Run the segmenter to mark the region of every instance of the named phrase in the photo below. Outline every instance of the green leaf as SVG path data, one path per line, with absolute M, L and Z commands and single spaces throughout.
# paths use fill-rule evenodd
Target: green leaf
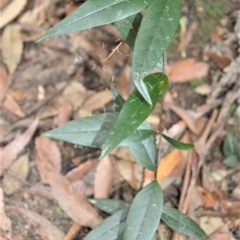
M 116 90 L 113 86 L 111 86 L 111 90 L 113 98 L 113 100 L 115 104 L 115 110 L 116 112 L 120 112 L 125 102 L 125 101 L 122 97 Z
M 138 14 L 133 15 L 119 21 L 114 23 L 118 30 L 121 34 L 123 38 L 130 47 L 133 50 L 138 31 L 142 20 L 142 16 L 141 13 L 136 13 Z
M 230 155 L 224 159 L 223 162 L 223 163 L 225 166 L 233 168 L 239 166 L 240 164 L 239 160 L 238 162 L 238 157 L 235 155 Z
M 107 218 L 89 233 L 84 239 L 85 240 L 115 240 L 119 238 L 122 234 L 124 230 L 125 221 L 128 214 L 128 208 L 126 208 L 121 210 L 120 210 L 115 213 L 111 216 Z
M 204 239 L 208 238 L 208 237 L 205 232 L 201 229 L 199 225 L 186 215 L 182 213 L 176 209 L 170 207 L 164 206 L 161 218 L 167 226 L 168 226 L 172 229 L 178 232 L 194 238 Z
M 88 201 L 96 207 L 105 212 L 109 214 L 113 214 L 119 210 L 124 209 L 129 207 L 129 204 L 125 202 L 120 200 L 108 199 L 88 199 Z
M 107 24 L 118 21 L 127 17 L 135 14 L 139 12 L 150 4 L 152 0 L 100 0 L 88 0 L 73 12 L 52 28 L 45 34 L 36 41 L 39 42 L 51 38 L 65 34 L 67 34 L 90 28 Z
M 111 132 L 111 130 L 115 123 L 119 114 L 120 113 L 105 113 L 97 115 L 86 117 L 71 121 L 57 128 L 42 134 L 42 136 L 65 141 L 70 143 L 84 146 L 95 147 L 102 147 Z M 140 142 L 145 139 L 152 135 L 153 131 L 154 130 L 148 129 L 147 130 L 145 125 L 141 125 L 136 131 L 121 142 L 121 146 L 128 146 L 132 141 L 136 142 Z
M 180 0 L 171 1 L 173 0 L 153 0 L 149 6 L 146 12 L 143 17 L 138 33 L 134 48 L 132 69 L 133 79 L 136 86 L 147 102 L 151 104 L 151 99 L 148 93 L 146 86 L 142 80 L 142 76 L 150 73 L 157 63 L 172 40 L 172 39 L 177 28 L 181 13 Z
M 132 154 L 141 165 L 149 170 L 154 171 L 155 165 L 155 141 L 153 136 L 150 136 L 150 137 L 136 144 L 133 144 L 129 145 L 130 152 L 132 153 Z
M 164 134 L 162 134 L 163 138 L 167 141 L 173 146 L 178 149 L 183 150 L 189 150 L 193 148 L 194 148 L 194 144 L 188 143 L 184 143 L 176 140 L 169 137 Z
M 141 13 L 137 13 L 137 14 L 128 17 L 117 22 L 115 22 L 115 25 L 120 33 L 121 33 L 122 37 L 130 47 L 133 51 L 134 50 L 134 46 L 137 36 L 140 25 L 141 25 L 142 17 Z M 165 52 L 160 58 L 160 59 L 156 64 L 155 68 L 158 68 L 162 70 L 165 64 L 164 57 L 166 60 L 166 56 L 164 56 Z
M 236 156 L 240 156 L 240 147 L 238 142 L 235 137 L 231 134 L 228 134 L 226 138 L 225 139 L 223 146 L 223 151 L 226 156 L 233 154 L 238 155 Z
M 144 82 L 146 83 L 150 97 L 151 97 L 152 105 L 149 105 L 143 98 L 137 89 L 134 90 L 125 103 L 114 126 L 111 131 L 106 142 L 103 146 L 102 151 L 100 158 L 102 158 L 112 151 L 116 147 L 127 137 L 136 131 L 137 127 L 148 117 L 154 108 L 157 102 L 165 93 L 169 87 L 169 83 L 166 75 L 162 73 L 155 73 L 149 75 L 145 77 Z
M 162 212 L 163 204 L 163 196 L 161 188 L 159 184 L 155 180 L 153 182 L 146 186 L 138 193 L 134 199 L 132 204 L 130 207 L 129 212 L 127 218 L 123 236 L 123 240 L 144 240 L 151 239 L 158 227 Z

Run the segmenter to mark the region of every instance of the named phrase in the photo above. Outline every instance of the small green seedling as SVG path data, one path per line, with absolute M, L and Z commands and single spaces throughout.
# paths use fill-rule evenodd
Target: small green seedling
M 240 159 L 239 161 L 240 153 L 240 146 L 238 142 L 235 137 L 231 134 L 229 133 L 225 139 L 224 141 L 223 148 L 223 152 L 226 157 L 223 161 L 223 163 L 225 166 L 233 168 L 239 166 L 240 164 Z
M 87 0 L 84 4 L 52 28 L 36 42 L 38 42 L 62 35 L 107 24 L 114 23 L 125 41 L 133 51 L 132 62 L 132 77 L 136 87 L 125 102 L 121 96 L 112 87 L 113 98 L 115 105 L 115 112 L 104 113 L 71 121 L 64 125 L 51 131 L 44 133 L 43 136 L 65 141 L 74 144 L 92 147 L 98 147 L 102 149 L 100 159 L 107 155 L 115 148 L 119 146 L 127 146 L 135 158 L 142 166 L 156 174 L 159 161 L 159 151 L 155 139 L 161 135 L 161 126 L 158 132 L 154 132 L 151 126 L 145 121 L 153 110 L 157 102 L 162 100 L 169 87 L 168 77 L 163 73 L 151 73 L 153 69 L 164 70 L 165 59 L 164 54 L 174 35 L 178 25 L 181 13 L 181 7 L 180 0 Z M 203 230 L 191 219 L 176 209 L 164 206 L 163 195 L 160 184 L 154 179 L 151 183 L 140 190 L 130 206 L 122 201 L 92 199 L 90 202 L 111 215 L 85 237 L 85 240 L 150 240 L 155 239 L 155 233 L 161 220 L 174 230 L 194 238 L 203 239 L 208 238 Z M 165 139 L 176 148 L 186 150 L 193 148 L 193 144 L 180 142 L 162 134 Z

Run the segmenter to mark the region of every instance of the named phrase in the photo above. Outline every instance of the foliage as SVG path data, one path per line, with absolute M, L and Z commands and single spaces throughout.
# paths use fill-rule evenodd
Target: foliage
M 169 82 L 167 76 L 163 73 L 151 73 L 154 68 L 164 69 L 165 60 L 164 54 L 173 37 L 178 25 L 181 10 L 180 1 L 164 0 L 87 0 L 84 4 L 52 28 L 38 40 L 38 42 L 62 35 L 110 23 L 114 23 L 124 39 L 133 51 L 132 74 L 136 87 L 126 101 L 112 88 L 113 99 L 115 103 L 115 112 L 104 113 L 75 120 L 42 135 L 80 145 L 102 148 L 100 159 L 107 155 L 115 148 L 119 146 L 128 146 L 132 154 L 142 166 L 156 173 L 158 160 L 157 148 L 152 128 L 145 120 L 151 113 L 157 103 L 169 89 Z M 197 224 L 177 210 L 163 206 L 163 194 L 160 186 L 155 179 L 137 194 L 130 207 L 122 201 L 93 199 L 89 200 L 94 205 L 111 215 L 86 236 L 85 240 L 96 239 L 153 240 L 155 232 L 161 219 L 174 230 L 196 238 L 205 238 L 206 235 Z M 186 150 L 193 148 L 193 144 L 180 142 L 162 134 L 165 139 L 176 148 Z M 180 218 L 184 222 L 179 222 Z
M 223 151 L 226 157 L 222 163 L 228 167 L 236 167 L 240 165 L 239 156 L 240 158 L 240 146 L 237 140 L 233 135 L 229 133 L 225 139 L 223 146 Z

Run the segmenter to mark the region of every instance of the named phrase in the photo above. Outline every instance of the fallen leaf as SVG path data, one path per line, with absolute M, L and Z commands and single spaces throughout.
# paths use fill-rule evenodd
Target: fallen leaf
M 220 56 L 215 53 L 211 51 L 205 51 L 204 54 L 205 55 L 207 56 L 216 63 L 219 68 L 223 69 L 228 66 L 231 62 L 231 59 L 228 57 L 224 56 Z
M 3 103 L 3 107 L 5 108 L 16 115 L 17 116 L 24 119 L 25 115 L 21 109 L 18 104 L 15 100 L 11 95 L 12 94 L 7 94 L 5 99 Z
M 99 92 L 98 92 L 94 94 L 87 99 L 86 100 L 83 105 L 82 108 L 88 110 L 96 110 L 102 108 L 108 103 L 112 100 L 112 96 L 111 91 L 107 90 Z
M 12 239 L 12 223 L 10 219 L 6 216 L 4 209 L 4 197 L 2 188 L 0 188 L 0 217 L 1 221 L 0 228 L 0 233 L 2 232 L 6 238 L 7 239 Z
M 43 6 L 41 5 L 39 6 L 38 6 L 34 8 L 33 9 L 28 11 L 21 15 L 20 19 L 19 17 L 19 22 L 23 24 L 29 24 L 38 25 L 39 16 L 43 10 Z
M 8 195 L 10 195 L 17 191 L 20 187 L 21 189 L 22 184 L 27 178 L 29 171 L 29 161 L 28 154 L 25 154 L 15 161 L 9 168 L 4 175 L 2 182 L 4 192 Z
M 214 232 L 214 233 L 210 235 L 210 240 L 234 240 L 234 238 L 232 238 L 232 234 L 230 232 L 226 233 L 223 233 L 219 231 L 218 231 Z
M 198 25 L 197 22 L 193 21 L 195 22 L 192 22 L 192 23 L 187 30 L 187 32 L 186 32 L 178 46 L 177 51 L 179 52 L 186 48 L 192 40 L 193 36 L 193 34 L 194 34 L 196 30 Z
M 73 109 L 73 110 L 77 110 L 82 104 L 85 98 L 85 96 L 88 92 L 84 86 L 80 83 L 77 81 L 71 81 L 64 90 L 62 94 L 62 98 L 63 97 L 71 102 Z M 58 102 L 60 105 L 62 101 L 61 97 L 58 101 Z
M 218 230 L 221 230 L 223 232 L 229 232 L 227 225 L 224 222 L 222 218 L 218 217 L 214 217 L 202 216 L 204 217 L 200 217 L 200 219 L 199 223 L 200 227 L 204 230 L 207 235 L 209 235 L 214 232 Z
M 34 121 L 25 132 L 17 137 L 11 142 L 4 147 L 4 148 L 0 150 L 0 176 L 2 175 L 4 170 L 8 168 L 17 157 L 17 156 L 25 147 L 31 139 L 36 130 L 38 126 L 38 119 L 35 119 Z
M 21 38 L 20 29 L 20 25 L 16 24 L 11 24 L 6 27 L 3 31 L 2 38 L 2 55 L 4 63 L 7 65 L 8 70 L 10 74 L 14 73 L 21 59 L 23 50 L 23 43 Z M 13 7 L 16 8 L 16 7 L 17 6 Z
M 35 140 L 35 144 L 38 155 L 37 154 L 36 162 L 39 173 L 41 177 L 41 181 L 44 183 L 48 183 L 48 181 L 47 177 L 49 176 L 49 172 L 56 172 L 60 173 L 61 171 L 61 154 L 56 142 L 48 138 L 42 137 L 37 137 Z
M 88 161 L 81 164 L 77 167 L 68 172 L 65 176 L 67 180 L 71 183 L 75 182 L 83 178 L 83 176 L 87 174 L 91 169 L 97 165 L 98 161 L 99 160 L 96 160 L 92 161 Z
M 97 226 L 102 220 L 101 216 L 97 212 L 91 205 L 83 195 L 74 189 L 67 179 L 59 173 L 59 169 L 56 169 L 53 164 L 56 160 L 55 161 L 56 146 L 54 146 L 53 141 L 48 140 L 52 142 L 50 148 L 54 149 L 53 152 L 49 151 L 49 146 L 45 138 L 37 138 L 36 143 L 37 157 L 36 157 L 38 164 L 37 163 L 38 168 L 41 173 L 41 176 L 44 176 L 44 182 L 50 184 L 52 194 L 62 208 L 69 217 L 74 221 L 80 225 L 89 227 L 93 228 Z M 43 162 L 40 166 L 40 162 Z M 59 158 L 59 156 L 56 157 Z
M 41 239 L 54 240 L 63 240 L 64 238 L 64 233 L 58 228 L 54 225 L 48 220 L 39 214 L 25 208 L 18 207 L 12 206 L 10 206 L 7 208 L 18 213 L 19 215 L 20 216 L 24 218 L 35 227 L 36 232 L 41 236 Z
M 195 59 L 190 58 L 188 59 L 181 60 L 170 65 L 169 64 L 168 71 L 168 75 L 170 82 L 174 83 L 181 82 L 186 82 L 192 79 L 197 78 L 201 78 L 205 77 L 208 73 L 209 69 L 209 65 L 203 62 L 196 61 Z
M 73 110 L 71 102 L 69 100 L 65 99 L 60 106 L 58 110 L 58 117 L 57 115 L 54 119 L 54 125 L 57 127 L 62 125 L 66 123 L 70 120 L 72 114 L 72 110 Z
M 102 220 L 101 216 L 96 211 L 83 195 L 78 192 L 74 191 L 69 182 L 62 176 L 59 173 L 55 172 L 50 172 L 48 178 L 48 183 L 50 184 L 52 193 L 54 197 L 65 212 L 71 219 L 80 225 L 85 226 L 87 226 L 93 228 L 97 226 Z
M 114 166 L 116 166 L 116 169 L 120 174 L 129 184 L 133 189 L 138 190 L 139 190 L 142 184 L 143 174 L 143 167 L 139 164 L 137 163 L 135 159 L 130 153 L 128 148 L 126 147 L 120 147 L 122 148 L 118 148 L 113 151 L 112 150 L 111 156 L 113 156 L 113 160 L 115 161 Z
M 70 183 L 74 190 L 79 192 L 85 196 L 89 196 L 93 195 L 93 172 L 91 171 L 95 171 L 96 166 L 98 162 L 98 159 L 94 160 L 93 160 L 85 162 L 81 164 L 77 167 L 68 172 L 65 176 L 66 178 Z
M 179 150 L 178 149 L 174 149 L 174 150 L 161 159 L 160 163 L 157 170 L 157 181 L 158 181 L 160 185 L 163 179 L 163 178 L 168 177 L 170 174 L 174 169 L 182 160 L 182 156 Z
M 12 0 L 14 1 L 10 1 L 3 9 L 1 9 L 0 13 L 1 19 L 0 24 L 0 28 L 1 28 L 18 16 L 24 8 L 27 2 L 27 0 Z
M 201 206 L 203 206 L 207 208 L 213 208 L 219 206 L 219 200 L 216 199 L 213 194 L 212 194 L 205 189 L 199 186 L 195 189 L 197 189 L 197 193 L 199 197 L 200 198 L 202 203 Z
M 211 88 L 210 85 L 209 85 L 205 83 L 203 84 L 202 84 L 198 86 L 194 89 L 195 92 L 201 95 L 207 95 L 211 92 Z
M 0 106 L 1 106 L 6 94 L 7 90 L 8 90 L 9 82 L 9 78 L 6 70 L 4 66 L 2 65 L 0 65 Z
M 114 171 L 111 160 L 110 160 L 109 156 L 106 156 L 106 157 L 99 161 L 98 165 L 97 165 L 95 174 L 94 183 L 94 198 L 109 198 L 110 191 L 112 186 L 113 174 Z

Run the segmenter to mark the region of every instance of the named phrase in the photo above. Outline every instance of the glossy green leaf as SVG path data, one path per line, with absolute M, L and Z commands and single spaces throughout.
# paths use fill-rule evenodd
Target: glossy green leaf
M 134 50 L 134 46 L 137 36 L 140 25 L 142 20 L 142 16 L 141 13 L 138 13 L 134 15 L 124 19 L 117 22 L 115 22 L 115 25 L 120 33 L 121 33 L 122 37 L 130 47 L 133 51 Z M 160 58 L 156 64 L 155 68 L 159 68 L 161 71 L 164 67 L 165 64 L 166 66 L 166 56 L 165 52 Z M 164 60 L 165 57 L 165 61 Z
M 102 147 L 111 132 L 111 130 L 115 123 L 119 114 L 120 113 L 105 113 L 97 115 L 86 117 L 71 121 L 57 128 L 42 134 L 42 136 L 64 141 L 74 144 L 85 146 L 94 147 Z M 119 144 L 122 146 L 127 146 L 134 141 L 135 142 L 140 142 L 145 139 L 149 137 L 154 131 L 150 129 L 146 129 L 146 125 L 142 125 L 132 134 L 130 135 Z
M 125 103 L 114 126 L 111 131 L 106 142 L 103 146 L 102 151 L 100 158 L 102 158 L 112 151 L 116 147 L 127 137 L 135 132 L 138 127 L 150 114 L 154 108 L 157 102 L 165 93 L 169 88 L 169 83 L 166 75 L 162 73 L 155 73 L 149 75 L 145 77 L 144 82 L 146 83 L 150 97 L 151 97 L 152 105 L 149 105 L 141 95 L 137 89 L 134 90 Z
M 146 86 L 142 80 L 142 76 L 149 74 L 152 71 L 170 43 L 172 39 L 177 28 L 181 13 L 180 0 L 171 1 L 173 0 L 153 0 L 149 6 L 145 14 L 144 14 L 134 47 L 132 70 L 133 78 L 135 84 L 139 91 L 147 101 L 151 104 L 151 99 L 147 90 Z
M 138 31 L 142 20 L 142 16 L 141 13 L 136 13 L 138 14 L 133 15 L 119 21 L 114 23 L 123 38 L 130 47 L 133 50 Z
M 111 90 L 113 98 L 113 99 L 115 106 L 115 110 L 116 112 L 120 112 L 125 102 L 125 101 L 122 97 L 116 90 L 113 86 L 111 86 Z
M 154 235 L 158 227 L 162 212 L 163 204 L 163 196 L 161 188 L 157 181 L 153 181 L 142 189 L 136 196 L 131 204 L 127 218 L 123 236 L 123 240 L 144 240 L 151 239 Z
M 240 164 L 240 163 L 237 156 L 235 155 L 230 155 L 224 159 L 223 162 L 223 163 L 225 166 L 233 168 L 239 166 Z
M 142 166 L 149 170 L 154 171 L 155 159 L 155 141 L 153 136 L 150 136 L 150 137 L 146 139 L 141 142 L 134 144 L 129 145 L 129 148 L 131 153 Z
M 88 199 L 88 201 L 96 207 L 105 212 L 109 214 L 113 214 L 119 210 L 124 209 L 129 207 L 129 204 L 125 202 L 120 200 L 108 199 Z
M 85 240 L 117 240 L 122 234 L 124 230 L 125 222 L 126 218 L 128 214 L 128 208 L 126 208 L 121 210 L 120 210 L 115 213 L 111 216 L 107 218 L 89 233 L 84 239 Z
M 52 28 L 45 34 L 36 41 L 39 42 L 51 38 L 65 34 L 67 34 L 90 28 L 107 24 L 118 21 L 127 17 L 135 14 L 139 12 L 143 9 L 148 6 L 148 4 L 153 0 L 100 0 L 102 1 L 96 0 L 88 0 L 73 12 Z
M 226 156 L 233 154 L 238 155 L 236 156 L 240 156 L 240 147 L 238 142 L 235 137 L 232 134 L 228 134 L 224 141 L 223 147 L 223 151 Z
M 167 141 L 173 146 L 178 149 L 183 150 L 189 150 L 193 148 L 194 148 L 194 144 L 188 143 L 184 143 L 176 140 L 169 137 L 164 134 L 162 134 L 163 138 Z
M 167 225 L 173 230 L 191 237 L 199 239 L 204 239 L 208 238 L 208 237 L 205 232 L 201 229 L 199 225 L 186 215 L 182 213 L 176 209 L 170 207 L 164 206 L 161 218 L 164 222 Z

